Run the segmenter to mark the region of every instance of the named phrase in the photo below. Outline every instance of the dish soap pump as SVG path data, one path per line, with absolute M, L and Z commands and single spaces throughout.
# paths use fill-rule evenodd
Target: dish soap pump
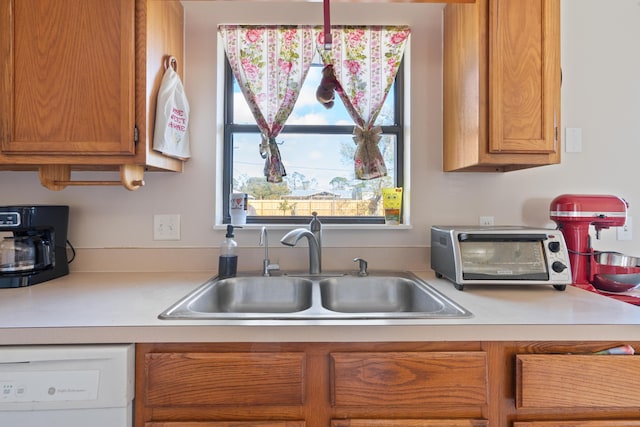
M 221 278 L 235 277 L 237 272 L 237 259 L 238 261 L 237 250 L 238 245 L 234 238 L 234 226 L 228 223 L 226 234 L 220 248 L 218 271 L 218 276 Z

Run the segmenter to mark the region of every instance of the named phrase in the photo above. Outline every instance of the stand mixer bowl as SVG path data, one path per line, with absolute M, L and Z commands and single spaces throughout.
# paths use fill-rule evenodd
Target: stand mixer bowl
M 640 258 L 626 255 L 618 252 L 605 252 L 595 251 L 594 254 L 595 261 L 600 264 L 605 265 L 621 267 L 640 267 Z
M 640 285 L 640 274 L 595 274 L 593 280 L 593 285 L 596 289 L 607 292 L 619 293 L 622 292 L 627 292 L 632 290 Z

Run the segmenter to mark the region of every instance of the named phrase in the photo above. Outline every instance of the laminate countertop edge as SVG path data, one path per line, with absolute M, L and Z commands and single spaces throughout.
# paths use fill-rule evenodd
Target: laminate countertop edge
M 414 272 L 436 289 L 473 313 L 471 318 L 457 319 L 378 320 L 251 320 L 241 321 L 219 320 L 160 320 L 158 315 L 179 299 L 216 274 L 211 272 L 132 273 L 120 272 L 75 272 L 67 276 L 44 283 L 24 288 L 0 289 L 0 344 L 5 345 L 171 342 L 372 342 L 395 341 L 546 341 L 571 340 L 640 341 L 640 307 L 619 301 L 569 286 L 566 291 L 558 291 L 549 286 L 467 286 L 464 291 L 458 291 L 447 281 L 435 278 L 432 272 Z

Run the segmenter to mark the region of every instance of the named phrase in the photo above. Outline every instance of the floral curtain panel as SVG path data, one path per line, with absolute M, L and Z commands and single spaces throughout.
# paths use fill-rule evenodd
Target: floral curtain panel
M 398 70 L 410 32 L 408 26 L 375 26 L 369 27 L 335 26 L 332 29 L 332 46 L 330 51 L 324 49 L 324 32 L 318 29 L 316 34 L 317 48 L 326 67 L 331 67 L 338 84 L 336 90 L 355 124 L 353 139 L 357 146 L 354 161 L 355 174 L 358 179 L 365 180 L 386 176 L 387 172 L 383 157 L 378 146 L 381 136 L 381 128 L 374 125 Z
M 260 144 L 260 154 L 265 160 L 264 173 L 268 182 L 279 183 L 286 174 L 275 138 L 281 131 L 295 104 L 315 53 L 315 46 L 312 26 L 257 26 L 219 25 L 218 30 L 224 42 L 226 54 L 234 74 L 262 134 L 262 140 Z

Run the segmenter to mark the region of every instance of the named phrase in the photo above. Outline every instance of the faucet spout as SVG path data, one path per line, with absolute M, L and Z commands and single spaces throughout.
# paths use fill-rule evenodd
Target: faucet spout
M 309 274 L 320 274 L 321 270 L 320 247 L 318 241 L 312 232 L 303 228 L 299 228 L 290 231 L 281 238 L 281 243 L 288 246 L 295 246 L 300 239 L 304 237 L 308 239 L 309 253 Z

